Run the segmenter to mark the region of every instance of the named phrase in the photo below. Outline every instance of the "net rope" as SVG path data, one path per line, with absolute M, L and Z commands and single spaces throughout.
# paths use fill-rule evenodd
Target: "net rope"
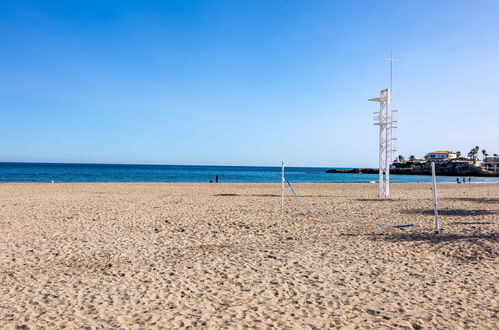
M 367 221 L 351 218 L 325 215 L 313 210 L 301 200 L 289 181 L 287 179 L 286 182 L 290 189 L 298 204 L 302 207 L 309 213 L 315 216 L 322 217 L 329 220 L 334 221 L 343 221 L 356 223 L 371 224 L 383 227 L 400 228 L 406 228 L 414 226 L 413 224 L 398 225 L 394 225 Z

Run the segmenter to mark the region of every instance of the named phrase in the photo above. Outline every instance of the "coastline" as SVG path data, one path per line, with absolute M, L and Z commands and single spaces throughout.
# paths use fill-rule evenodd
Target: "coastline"
M 428 185 L 399 183 L 392 186 L 392 200 L 376 199 L 377 185 L 362 183 L 297 183 L 293 185 L 304 202 L 325 214 L 393 224 L 415 223 L 414 229 L 398 230 L 371 225 L 329 221 L 307 214 L 286 191 L 285 210 L 280 212 L 278 183 L 66 183 L 62 184 L 0 183 L 0 236 L 0 280 L 4 289 L 0 299 L 0 327 L 95 327 L 177 327 L 186 326 L 209 328 L 248 326 L 267 327 L 348 327 L 377 328 L 381 327 L 498 328 L 494 315 L 497 299 L 493 289 L 499 279 L 495 267 L 499 250 L 497 238 L 499 184 L 443 185 L 439 192 L 443 233 L 433 235 L 432 195 Z

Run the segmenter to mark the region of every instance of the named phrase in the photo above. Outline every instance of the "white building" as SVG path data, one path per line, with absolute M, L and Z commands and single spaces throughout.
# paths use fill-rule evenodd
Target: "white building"
M 457 159 L 457 153 L 450 151 L 434 151 L 429 153 L 424 157 L 428 160 L 446 160 Z

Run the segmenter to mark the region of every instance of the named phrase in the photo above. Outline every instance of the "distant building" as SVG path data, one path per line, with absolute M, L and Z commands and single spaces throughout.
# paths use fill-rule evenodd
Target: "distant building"
M 457 153 L 450 151 L 434 151 L 429 153 L 424 157 L 429 161 L 448 160 L 457 159 Z
M 494 172 L 499 172 L 499 156 L 488 156 L 490 157 L 485 157 L 483 161 L 481 163 L 482 168 L 483 168 L 486 170 Z
M 426 159 L 422 158 L 416 158 L 412 161 L 415 163 L 426 163 L 427 161 Z
M 426 163 L 427 161 L 427 160 L 423 158 L 419 158 L 413 157 L 415 158 L 410 158 L 404 162 L 413 163 Z

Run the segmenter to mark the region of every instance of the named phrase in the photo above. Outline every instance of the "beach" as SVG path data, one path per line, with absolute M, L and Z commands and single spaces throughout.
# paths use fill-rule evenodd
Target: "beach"
M 499 184 L 438 184 L 441 233 L 434 235 L 433 197 L 430 184 L 400 183 L 391 185 L 392 199 L 376 199 L 377 185 L 366 183 L 302 183 L 293 185 L 303 202 L 325 215 L 358 219 L 364 222 L 335 221 L 309 214 L 294 200 L 287 186 L 284 212 L 280 208 L 280 183 L 0 183 L 0 328 L 190 328 L 370 328 L 454 328 L 498 329 L 498 264 Z M 407 229 L 384 227 L 376 224 L 415 224 Z

